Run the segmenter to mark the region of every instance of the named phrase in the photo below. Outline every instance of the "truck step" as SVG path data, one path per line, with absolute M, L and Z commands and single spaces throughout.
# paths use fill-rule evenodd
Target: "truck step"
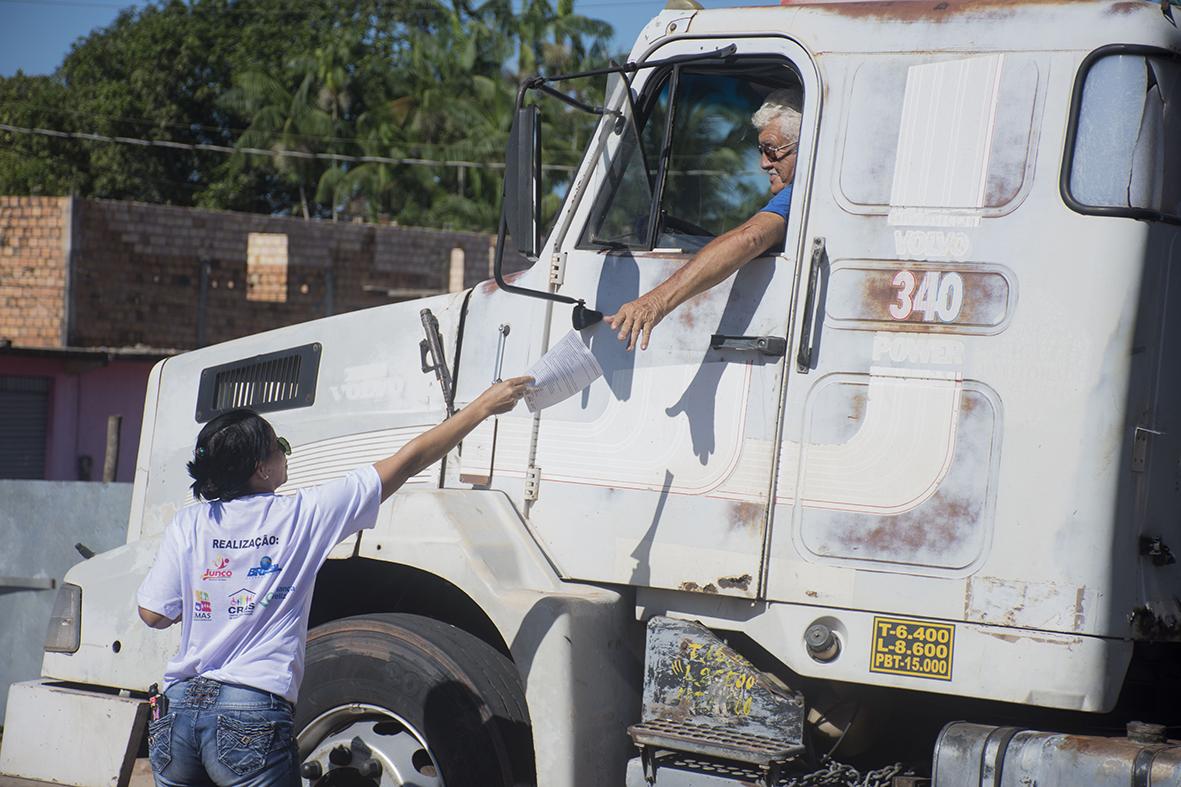
M 803 753 L 803 697 L 773 676 L 756 669 L 749 661 L 699 623 L 658 616 L 649 620 L 646 643 L 644 695 L 640 722 L 627 730 L 640 752 L 646 780 L 650 785 L 656 782 L 656 770 L 668 753 L 725 760 L 755 769 L 758 784 L 771 787 L 786 764 Z
M 625 787 L 733 787 L 737 785 L 752 784 L 762 777 L 757 769 L 736 764 L 712 761 L 678 754 L 661 757 L 655 782 L 647 781 L 642 760 L 638 756 L 629 761 L 626 773 Z M 779 779 L 777 786 L 787 783 Z
M 736 732 L 730 729 L 668 720 L 653 720 L 630 726 L 628 732 L 637 746 L 696 754 L 765 768 L 774 763 L 783 763 L 803 752 L 804 746 L 752 734 Z
M 661 758 L 656 781 L 651 783 L 646 779 L 641 758 L 633 758 L 628 762 L 624 787 L 746 787 L 759 781 L 760 774 L 756 769 L 742 765 L 683 755 L 667 755 Z M 898 765 L 867 773 L 853 772 L 850 778 L 837 778 L 835 774 L 822 772 L 802 773 L 794 769 L 777 780 L 775 787 L 802 787 L 808 785 L 868 784 L 877 787 L 931 787 L 931 779 L 900 772 L 904 769 Z

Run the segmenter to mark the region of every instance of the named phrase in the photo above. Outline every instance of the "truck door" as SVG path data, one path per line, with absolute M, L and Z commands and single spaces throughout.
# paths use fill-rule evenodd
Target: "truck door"
M 798 245 L 810 187 L 802 173 L 796 180 L 785 245 L 746 265 L 735 276 L 678 308 L 657 327 L 648 350 L 628 353 L 604 322 L 586 333 L 605 375 L 582 394 L 541 413 L 537 440 L 538 496 L 527 511 L 530 522 L 565 575 L 580 579 L 754 597 L 760 585 L 784 372 L 784 349 L 799 269 Z M 625 118 L 616 121 L 594 162 L 589 184 L 556 251 L 564 271 L 561 292 L 584 298 L 607 315 L 663 281 L 711 239 L 749 219 L 770 197 L 767 174 L 760 170 L 752 114 L 773 90 L 790 89 L 800 97 L 804 119 L 797 173 L 809 172 L 820 91 L 811 61 L 799 46 L 783 38 L 740 38 L 736 55 L 722 64 L 683 63 L 639 72 L 633 84 L 634 101 L 619 104 Z M 681 39 L 660 46 L 647 57 L 660 59 L 719 49 L 717 40 Z M 569 311 L 554 309 L 550 345 L 569 331 Z M 712 336 L 744 337 L 712 349 Z M 753 349 L 764 336 L 771 352 Z
M 850 87 L 827 109 L 845 125 L 824 135 L 831 158 L 823 178 L 833 189 L 813 200 L 805 235 L 815 245 L 802 295 L 813 308 L 800 310 L 786 394 L 767 589 L 770 599 L 879 608 L 888 581 L 894 605 L 905 584 L 911 609 L 939 613 L 920 583 L 924 577 L 960 578 L 970 575 L 989 554 L 1003 412 L 988 372 L 1005 364 L 1002 336 L 1012 319 L 1017 297 L 1013 234 L 997 231 L 1030 191 L 1044 60 L 1020 53 L 948 55 L 835 56 L 825 60 L 826 73 Z M 857 568 L 874 572 L 853 582 Z

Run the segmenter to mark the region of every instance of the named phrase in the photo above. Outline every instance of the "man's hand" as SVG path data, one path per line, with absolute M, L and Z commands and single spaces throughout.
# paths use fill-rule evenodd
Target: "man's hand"
M 638 338 L 640 350 L 646 350 L 649 342 L 652 330 L 668 313 L 661 299 L 651 292 L 623 305 L 616 313 L 605 318 L 613 330 L 618 330 L 618 339 L 628 343 L 627 351 L 632 351 L 635 347 Z
M 633 350 L 638 340 L 641 351 L 647 348 L 653 328 L 667 315 L 686 301 L 712 287 L 731 275 L 746 263 L 784 241 L 786 221 L 783 216 L 761 210 L 740 226 L 712 240 L 665 281 L 647 293 L 621 307 L 616 313 L 605 318 L 613 330 L 617 330 L 619 340 L 628 342 L 627 351 Z

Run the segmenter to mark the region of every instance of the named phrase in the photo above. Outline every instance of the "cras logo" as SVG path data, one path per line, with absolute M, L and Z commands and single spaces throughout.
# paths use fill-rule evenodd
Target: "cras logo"
M 286 598 L 293 589 L 293 585 L 278 586 L 272 591 L 265 593 L 258 601 L 259 606 L 266 607 L 273 603 L 280 601 Z
M 253 614 L 256 608 L 255 601 L 255 593 L 249 589 L 243 588 L 229 596 L 227 610 L 229 618 L 232 619 L 249 616 Z
M 194 590 L 194 620 L 210 620 L 212 617 L 212 607 L 209 593 L 199 590 Z
M 205 570 L 202 577 L 203 581 L 211 580 L 216 581 L 223 581 L 233 576 L 232 572 L 228 567 L 230 563 L 230 559 L 218 554 L 213 560 L 210 567 Z
M 249 569 L 247 576 L 250 577 L 262 576 L 279 572 L 282 567 L 278 564 L 274 564 L 269 556 L 262 557 L 258 566 Z

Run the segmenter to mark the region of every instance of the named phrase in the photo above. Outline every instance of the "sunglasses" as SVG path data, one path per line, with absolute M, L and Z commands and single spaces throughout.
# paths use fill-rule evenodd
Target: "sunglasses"
M 285 456 L 290 456 L 292 453 L 292 448 L 289 441 L 285 437 L 277 436 L 276 441 L 279 450 L 281 450 Z
M 799 142 L 794 142 L 774 147 L 759 143 L 756 144 L 756 148 L 761 155 L 772 161 L 776 161 L 798 152 Z M 779 151 L 784 151 L 787 147 L 792 149 L 778 156 Z

